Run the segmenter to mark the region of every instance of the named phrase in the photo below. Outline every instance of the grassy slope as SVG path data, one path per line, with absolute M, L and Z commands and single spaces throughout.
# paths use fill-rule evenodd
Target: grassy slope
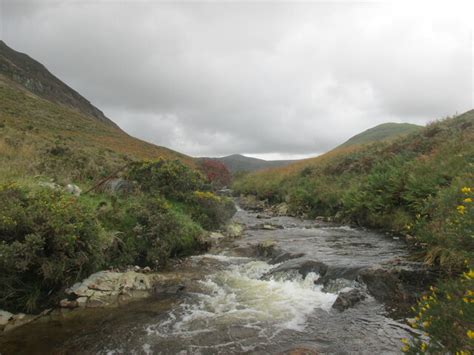
M 401 136 L 409 134 L 417 131 L 423 128 L 422 126 L 406 123 L 384 123 L 369 129 L 361 133 L 354 136 L 340 146 L 341 147 L 346 147 L 355 145 L 359 145 L 388 140 L 392 140 Z
M 296 163 L 284 168 L 268 170 L 244 176 L 234 183 L 234 189 L 237 193 L 254 195 L 271 203 L 288 202 L 291 212 L 311 216 L 321 215 L 334 216 L 337 221 L 356 223 L 360 225 L 390 229 L 405 236 L 416 253 L 429 265 L 438 266 L 441 272 L 437 284 L 423 295 L 414 310 L 411 326 L 429 334 L 430 341 L 416 337 L 406 341 L 402 351 L 410 354 L 429 353 L 458 353 L 469 354 L 474 351 L 474 307 L 474 216 L 474 109 L 459 116 L 433 123 L 423 129 L 392 141 L 362 146 L 341 147 L 319 157 Z
M 59 154 L 48 153 L 56 147 L 64 148 L 68 151 L 63 156 L 64 164 L 55 163 L 57 168 L 64 170 L 58 175 L 63 175 L 66 179 L 79 178 L 68 171 L 68 160 L 79 160 L 89 168 L 91 175 L 78 177 L 93 180 L 101 175 L 106 174 L 123 165 L 130 160 L 145 159 L 155 159 L 159 157 L 170 159 L 178 159 L 190 166 L 196 166 L 192 158 L 163 147 L 158 146 L 133 138 L 114 126 L 105 124 L 92 118 L 67 107 L 59 105 L 38 97 L 0 74 L 0 179 L 12 178 L 26 174 L 37 174 L 46 172 L 41 167 L 61 158 Z

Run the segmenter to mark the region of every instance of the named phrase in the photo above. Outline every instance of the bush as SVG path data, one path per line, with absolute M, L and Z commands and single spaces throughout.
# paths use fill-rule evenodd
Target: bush
M 201 174 L 185 165 L 178 160 L 170 160 L 158 159 L 160 160 L 149 162 L 137 162 L 131 163 L 127 172 L 128 179 L 136 181 L 143 192 L 160 194 L 170 199 L 184 200 L 188 194 L 193 192 L 202 188 L 205 182 Z
M 170 257 L 174 257 L 188 255 L 201 248 L 200 237 L 203 233 L 202 228 L 187 216 L 174 209 L 170 203 L 159 197 L 138 196 L 133 199 L 122 199 L 115 202 L 113 207 L 103 210 L 99 215 L 100 220 L 109 228 L 116 231 L 113 241 L 107 251 L 109 264 L 114 266 L 135 265 L 156 267 L 165 265 Z
M 0 187 L 0 253 L 0 307 L 14 311 L 35 311 L 56 301 L 56 297 L 64 288 L 96 271 L 102 264 L 102 255 L 101 251 L 103 231 L 92 210 L 78 203 L 77 198 L 49 189 L 32 190 L 12 185 Z
M 229 220 L 234 215 L 236 211 L 234 203 L 229 198 L 217 196 L 210 192 L 195 191 L 188 201 L 192 207 L 190 213 L 193 219 L 200 223 L 205 228 L 210 230 L 217 229 Z
M 416 337 L 410 340 L 406 339 L 401 340 L 404 344 L 402 350 L 408 354 L 434 353 L 471 354 L 474 350 L 474 331 L 472 322 L 474 318 L 474 270 L 470 269 L 460 277 L 453 280 L 445 280 L 438 283 L 437 287 L 431 287 L 431 290 L 422 297 L 413 309 L 416 313 L 415 317 L 410 321 L 412 327 L 418 329 L 422 330 L 429 335 L 429 339 L 425 338 Z

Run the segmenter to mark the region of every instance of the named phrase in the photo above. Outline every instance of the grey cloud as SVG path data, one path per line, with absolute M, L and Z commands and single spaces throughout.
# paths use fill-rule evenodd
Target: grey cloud
M 306 154 L 326 151 L 362 130 L 387 121 L 422 123 L 472 107 L 472 61 L 469 17 L 460 15 L 459 9 L 449 12 L 449 7 L 425 7 L 403 2 L 399 5 L 348 3 L 200 3 L 81 1 L 17 1 L 3 0 L 1 17 L 4 40 L 14 48 L 28 53 L 45 64 L 53 72 L 88 98 L 131 134 L 191 155 L 221 155 L 239 152 L 258 154 Z

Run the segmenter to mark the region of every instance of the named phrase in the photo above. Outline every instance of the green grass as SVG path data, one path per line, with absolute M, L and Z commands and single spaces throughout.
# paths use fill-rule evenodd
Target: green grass
M 385 123 L 369 129 L 351 138 L 339 147 L 345 147 L 355 145 L 362 145 L 376 142 L 393 140 L 401 136 L 407 135 L 419 131 L 422 127 L 422 126 L 406 123 Z

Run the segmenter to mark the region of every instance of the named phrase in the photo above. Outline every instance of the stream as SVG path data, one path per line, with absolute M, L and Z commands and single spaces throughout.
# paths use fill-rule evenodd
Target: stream
M 237 353 L 260 354 L 346 354 L 353 353 L 376 354 L 400 354 L 401 338 L 410 337 L 410 329 L 400 320 L 393 319 L 388 305 L 373 296 L 360 277 L 364 270 L 402 265 L 411 268 L 405 244 L 396 238 L 380 233 L 322 222 L 301 220 L 296 218 L 262 216 L 257 213 L 239 209 L 233 220 L 246 226 L 243 237 L 223 243 L 206 254 L 187 258 L 168 272 L 182 273 L 182 283 L 151 298 L 116 308 L 82 310 L 73 315 L 40 320 L 9 332 L 0 338 L 0 354 L 233 354 Z M 359 302 L 342 311 L 332 308 L 339 294 L 355 289 L 363 296 Z

